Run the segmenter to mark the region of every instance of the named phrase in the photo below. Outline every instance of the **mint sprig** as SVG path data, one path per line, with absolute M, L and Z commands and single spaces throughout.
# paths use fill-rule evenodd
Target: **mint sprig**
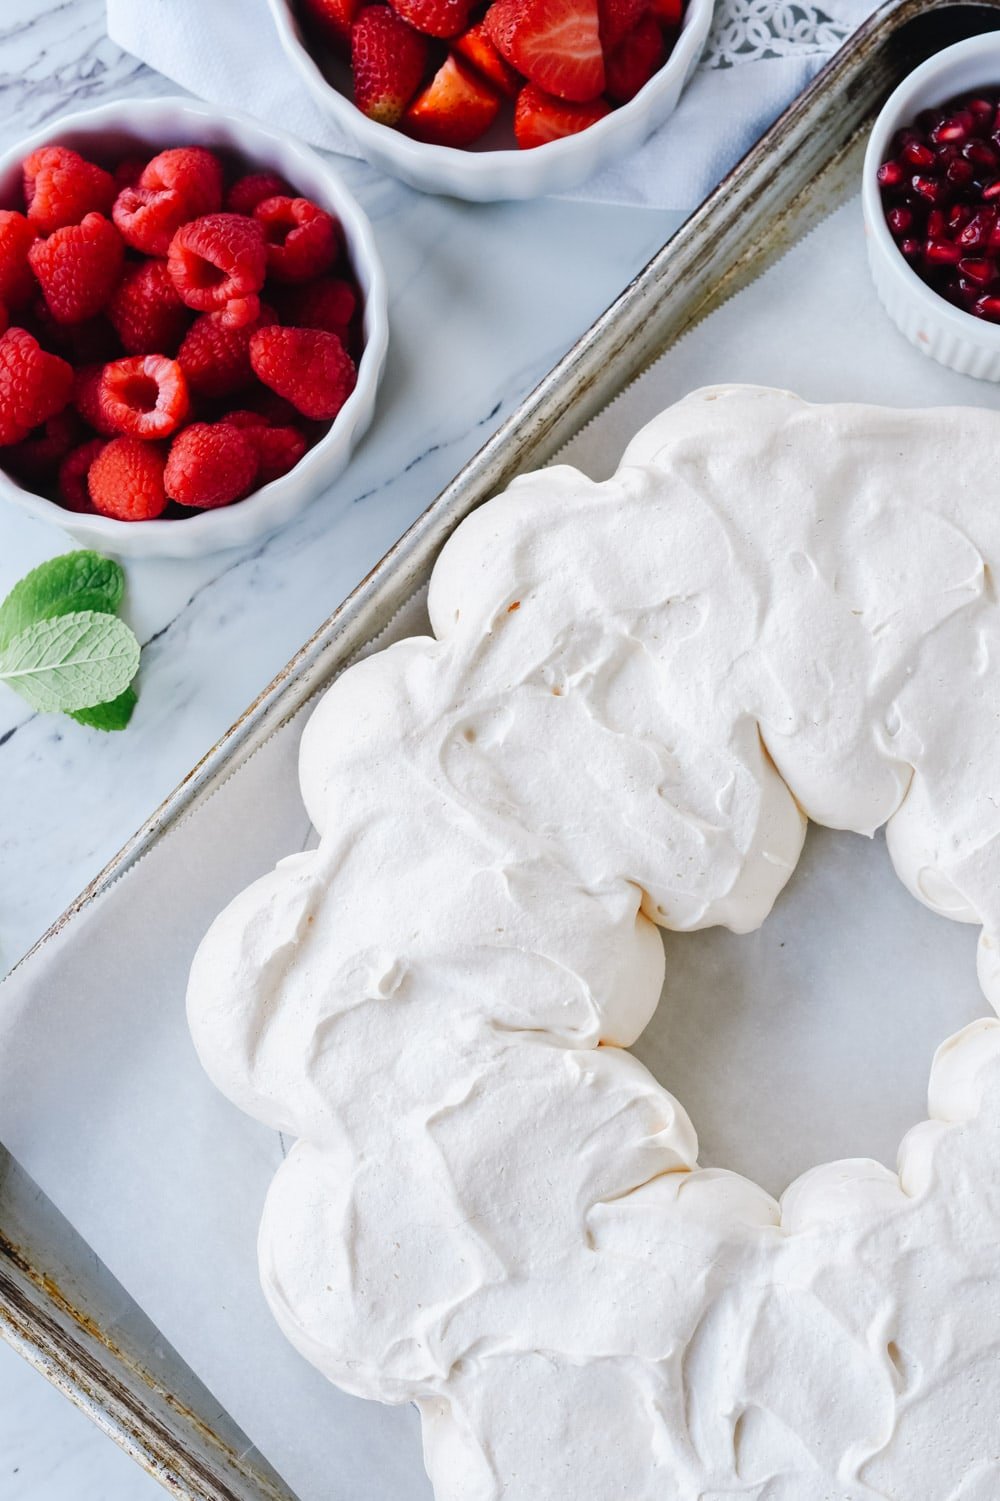
M 65 712 L 86 725 L 106 731 L 125 729 L 137 701 L 131 684 L 139 665 L 140 645 L 131 630 L 116 614 L 124 594 L 124 574 L 118 564 L 91 551 L 81 550 L 50 559 L 20 580 L 0 606 L 0 678 L 40 712 Z

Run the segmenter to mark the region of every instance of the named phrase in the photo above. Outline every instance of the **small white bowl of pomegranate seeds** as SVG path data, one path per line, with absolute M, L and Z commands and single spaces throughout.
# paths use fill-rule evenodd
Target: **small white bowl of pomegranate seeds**
M 418 189 L 478 201 L 531 197 L 568 189 L 637 147 L 672 113 L 703 49 L 711 22 L 714 0 L 387 0 L 269 0 L 281 43 L 312 95 L 371 163 Z
M 290 520 L 341 473 L 372 416 L 387 345 L 386 285 L 368 220 L 328 165 L 288 135 L 190 100 L 168 98 L 111 105 L 65 118 L 0 157 L 0 495 L 100 551 L 121 556 L 187 557 L 253 542 Z
M 987 33 L 949 47 L 917 68 L 892 94 L 877 119 L 866 151 L 862 195 L 870 267 L 879 297 L 897 327 L 917 348 L 947 367 L 978 378 L 1000 381 L 1000 33 Z

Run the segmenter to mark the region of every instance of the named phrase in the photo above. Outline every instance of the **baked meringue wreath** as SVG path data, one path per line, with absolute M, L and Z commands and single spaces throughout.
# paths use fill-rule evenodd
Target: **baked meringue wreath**
M 810 405 L 788 392 L 721 386 L 694 392 L 641 430 L 606 483 L 561 466 L 523 476 L 458 527 L 435 565 L 428 598 L 433 637 L 406 639 L 348 669 L 319 702 L 301 741 L 301 791 L 322 842 L 249 887 L 215 922 L 195 958 L 188 998 L 191 1033 L 208 1074 L 239 1108 L 298 1139 L 272 1183 L 258 1245 L 264 1290 L 278 1322 L 303 1354 L 348 1393 L 420 1408 L 427 1466 L 439 1501 L 996 1501 L 1000 1493 L 1000 1020 L 982 1019 L 942 1043 L 930 1067 L 929 1118 L 903 1138 L 896 1170 L 860 1158 L 813 1167 L 776 1199 L 745 1177 L 699 1166 L 697 1139 L 683 1107 L 628 1050 L 652 1017 L 664 981 L 660 928 L 755 930 L 796 867 L 807 821 L 869 835 L 883 823 L 896 872 L 914 896 L 940 914 L 980 925 L 979 984 L 995 1010 L 1000 996 L 1000 498 L 1000 414 L 967 408 L 911 412 L 852 405 Z

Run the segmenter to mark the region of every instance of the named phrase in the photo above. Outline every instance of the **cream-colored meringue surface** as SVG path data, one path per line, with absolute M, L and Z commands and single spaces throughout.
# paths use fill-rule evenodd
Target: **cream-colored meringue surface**
M 785 392 L 735 386 L 699 391 L 660 415 L 632 441 L 614 478 L 600 485 L 565 467 L 525 476 L 462 524 L 444 549 L 431 581 L 432 638 L 408 639 L 350 668 L 321 700 L 301 743 L 302 793 L 322 841 L 250 887 L 215 921 L 194 962 L 188 1000 L 192 1034 L 207 1071 L 238 1106 L 299 1138 L 270 1188 L 259 1239 L 263 1288 L 288 1338 L 337 1384 L 366 1398 L 418 1404 L 437 1501 L 996 1501 L 1000 1493 L 1000 1020 L 979 1021 L 942 1044 L 930 1068 L 929 1119 L 905 1136 L 896 1172 L 871 1160 L 838 1161 L 805 1173 L 777 1201 L 744 1177 L 698 1166 L 696 1137 L 683 1108 L 627 1050 L 653 1015 L 664 975 L 659 927 L 755 929 L 794 870 L 808 818 L 865 833 L 886 822 L 892 861 L 909 890 L 937 912 L 981 925 L 979 979 L 990 1002 L 1000 999 L 1000 615 L 993 569 L 1000 565 L 1000 416 L 984 411 L 812 406 Z

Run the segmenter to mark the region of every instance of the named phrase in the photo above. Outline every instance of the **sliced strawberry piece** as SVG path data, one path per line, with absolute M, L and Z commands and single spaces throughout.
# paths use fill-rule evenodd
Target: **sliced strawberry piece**
M 675 30 L 679 28 L 683 19 L 684 0 L 650 0 L 650 12 L 663 28 L 670 30 Z
M 350 54 L 351 30 L 359 8 L 358 0 L 302 0 L 303 17 L 307 25 L 314 27 L 319 37 L 344 55 Z
M 599 33 L 597 0 L 494 0 L 484 19 L 489 36 L 504 58 L 526 78 L 549 94 L 580 103 L 597 98 L 605 88 L 605 68 Z
M 465 148 L 481 137 L 494 122 L 500 107 L 500 97 L 493 88 L 455 56 L 450 55 L 439 69 L 431 82 L 404 114 L 402 128 L 417 139 L 431 144 Z
M 523 149 L 534 148 L 586 129 L 610 113 L 610 107 L 602 100 L 581 104 L 569 103 L 546 94 L 535 85 L 529 83 L 521 91 L 516 102 L 514 116 L 514 129 L 518 145 Z
M 416 29 L 424 34 L 440 38 L 451 38 L 462 32 L 468 23 L 471 0 L 389 0 L 393 7 L 400 16 Z
M 490 38 L 484 23 L 480 22 L 456 38 L 452 44 L 453 51 L 458 54 L 505 96 L 511 98 L 516 96 L 522 81 L 517 73 L 504 59 L 497 50 Z
M 606 60 L 625 37 L 637 24 L 649 9 L 650 0 L 598 0 L 599 22 L 599 31 L 602 46 Z
M 360 110 L 371 119 L 387 125 L 396 124 L 420 86 L 427 66 L 429 45 L 425 37 L 387 6 L 370 5 L 360 11 L 352 29 L 351 44 L 355 102 Z
M 645 15 L 610 55 L 607 62 L 607 93 L 609 98 L 621 105 L 633 98 L 663 64 L 667 51 L 661 28 L 651 15 Z

